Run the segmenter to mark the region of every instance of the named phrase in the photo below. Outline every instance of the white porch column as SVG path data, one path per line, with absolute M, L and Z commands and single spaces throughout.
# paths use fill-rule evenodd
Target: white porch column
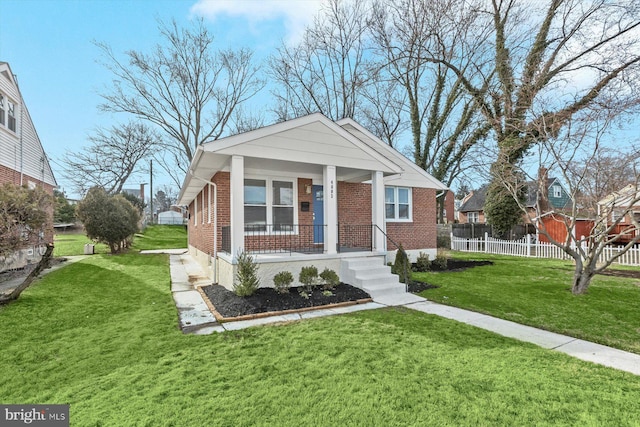
M 337 248 L 337 190 L 336 167 L 326 165 L 323 170 L 323 182 L 324 204 L 324 221 L 327 227 L 325 231 L 324 240 L 324 252 L 330 254 L 337 254 Z
M 244 157 L 235 155 L 231 159 L 230 184 L 230 198 L 231 248 L 231 257 L 235 263 L 238 253 L 244 251 Z
M 371 187 L 372 195 L 372 224 L 373 232 L 372 236 L 373 240 L 373 251 L 378 252 L 386 252 L 386 239 L 382 231 L 386 232 L 384 217 L 385 196 L 385 192 L 383 174 L 381 171 L 372 171 L 372 183 Z

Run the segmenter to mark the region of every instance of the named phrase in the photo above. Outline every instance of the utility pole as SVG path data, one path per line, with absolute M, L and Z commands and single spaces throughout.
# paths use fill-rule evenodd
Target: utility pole
M 154 222 L 153 198 L 153 161 L 151 158 L 150 163 L 150 206 L 151 220 L 151 224 L 155 223 Z

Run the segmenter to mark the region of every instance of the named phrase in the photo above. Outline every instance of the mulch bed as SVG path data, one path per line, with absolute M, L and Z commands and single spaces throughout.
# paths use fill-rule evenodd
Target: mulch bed
M 448 272 L 457 271 L 461 271 L 478 266 L 493 265 L 493 261 L 483 260 L 481 261 L 467 260 L 447 259 L 447 265 L 445 269 L 432 262 L 430 271 L 435 272 L 440 272 L 444 271 Z
M 447 259 L 447 265 L 445 269 L 433 263 L 432 262 L 429 272 L 457 272 L 478 266 L 493 265 L 493 261 L 483 261 L 465 260 Z M 409 292 L 414 293 L 419 293 L 425 290 L 439 288 L 438 285 L 417 281 L 411 281 L 408 286 Z M 415 264 L 412 265 L 415 269 Z
M 631 278 L 640 279 L 640 271 L 624 270 L 612 269 L 608 269 L 598 274 L 607 276 L 611 276 L 627 278 Z
M 290 292 L 285 294 L 278 294 L 274 288 L 259 288 L 253 295 L 246 297 L 240 297 L 220 285 L 205 286 L 201 288 L 218 313 L 224 317 L 235 317 L 268 312 L 277 312 L 329 305 L 338 303 L 351 302 L 370 298 L 369 294 L 361 289 L 342 283 L 332 291 L 334 295 L 324 296 L 322 288 L 316 287 L 307 300 L 299 294 L 299 288 L 295 287 L 290 288 Z

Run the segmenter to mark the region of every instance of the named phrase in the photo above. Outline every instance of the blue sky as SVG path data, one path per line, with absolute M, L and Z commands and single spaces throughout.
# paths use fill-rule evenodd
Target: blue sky
M 87 143 L 87 136 L 98 126 L 109 127 L 115 123 L 126 121 L 127 116 L 99 113 L 97 107 L 102 101 L 98 94 L 109 86 L 112 76 L 99 62 L 101 51 L 91 42 L 96 41 L 107 43 L 118 56 L 129 50 L 150 51 L 160 40 L 157 20 L 169 21 L 175 19 L 179 26 L 187 26 L 192 19 L 203 17 L 209 29 L 215 35 L 217 47 L 249 47 L 254 50 L 256 58 L 264 61 L 283 40 L 296 41 L 319 10 L 322 0 L 0 0 L 0 61 L 7 61 L 16 75 L 24 98 L 44 147 L 49 156 L 60 187 L 75 198 L 58 165 L 66 150 L 77 151 Z M 637 143 L 638 120 L 628 120 L 617 133 L 611 144 L 624 147 Z M 265 88 L 247 108 L 256 111 L 270 104 L 269 91 Z M 156 190 L 162 185 L 170 184 L 170 180 L 162 175 L 160 168 L 155 167 L 154 186 Z M 129 187 L 136 188 L 140 181 L 148 182 L 148 175 L 130 181 Z M 267 116 L 266 122 L 273 120 Z
M 319 9 L 319 1 L 239 0 L 192 1 L 184 0 L 0 0 L 0 61 L 8 62 L 17 78 L 26 104 L 61 187 L 71 194 L 71 188 L 65 181 L 57 161 L 64 156 L 66 150 L 75 151 L 87 144 L 87 137 L 97 125 L 107 127 L 118 121 L 124 121 L 126 117 L 109 115 L 98 112 L 97 107 L 101 102 L 98 93 L 111 82 L 111 74 L 99 63 L 100 51 L 92 42 L 97 41 L 109 44 L 117 55 L 127 50 L 149 51 L 160 39 L 157 20 L 169 21 L 175 19 L 179 26 L 186 26 L 193 19 L 203 17 L 216 38 L 217 45 L 222 48 L 246 46 L 253 49 L 257 58 L 264 59 L 284 40 L 295 40 Z M 154 186 L 170 182 L 159 173 L 155 176 Z M 268 91 L 263 91 L 262 97 L 268 96 Z M 137 180 L 130 185 L 135 189 Z M 255 103 L 265 102 L 256 98 Z

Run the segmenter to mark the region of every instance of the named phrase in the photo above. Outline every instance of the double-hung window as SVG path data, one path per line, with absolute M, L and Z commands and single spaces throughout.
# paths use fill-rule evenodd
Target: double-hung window
M 294 182 L 280 179 L 244 179 L 244 194 L 245 232 L 290 232 L 294 230 L 295 216 L 295 192 Z
M 6 99 L 4 95 L 0 93 L 0 125 L 4 126 L 6 122 L 5 119 L 5 114 L 6 108 L 5 103 L 6 105 Z
M 561 188 L 559 185 L 554 185 L 553 187 L 552 185 L 553 193 L 553 197 L 556 198 L 560 198 L 562 197 L 562 193 Z
M 479 223 L 479 212 L 476 211 L 472 211 L 467 213 L 468 221 L 468 223 Z
M 385 219 L 388 221 L 395 221 L 400 222 L 405 221 L 411 221 L 412 202 L 411 199 L 411 189 L 404 187 L 385 187 Z
M 8 111 L 7 109 L 8 115 L 8 128 L 14 132 L 16 131 L 16 127 L 15 108 L 15 104 L 11 102 L 7 102 L 8 106 Z

